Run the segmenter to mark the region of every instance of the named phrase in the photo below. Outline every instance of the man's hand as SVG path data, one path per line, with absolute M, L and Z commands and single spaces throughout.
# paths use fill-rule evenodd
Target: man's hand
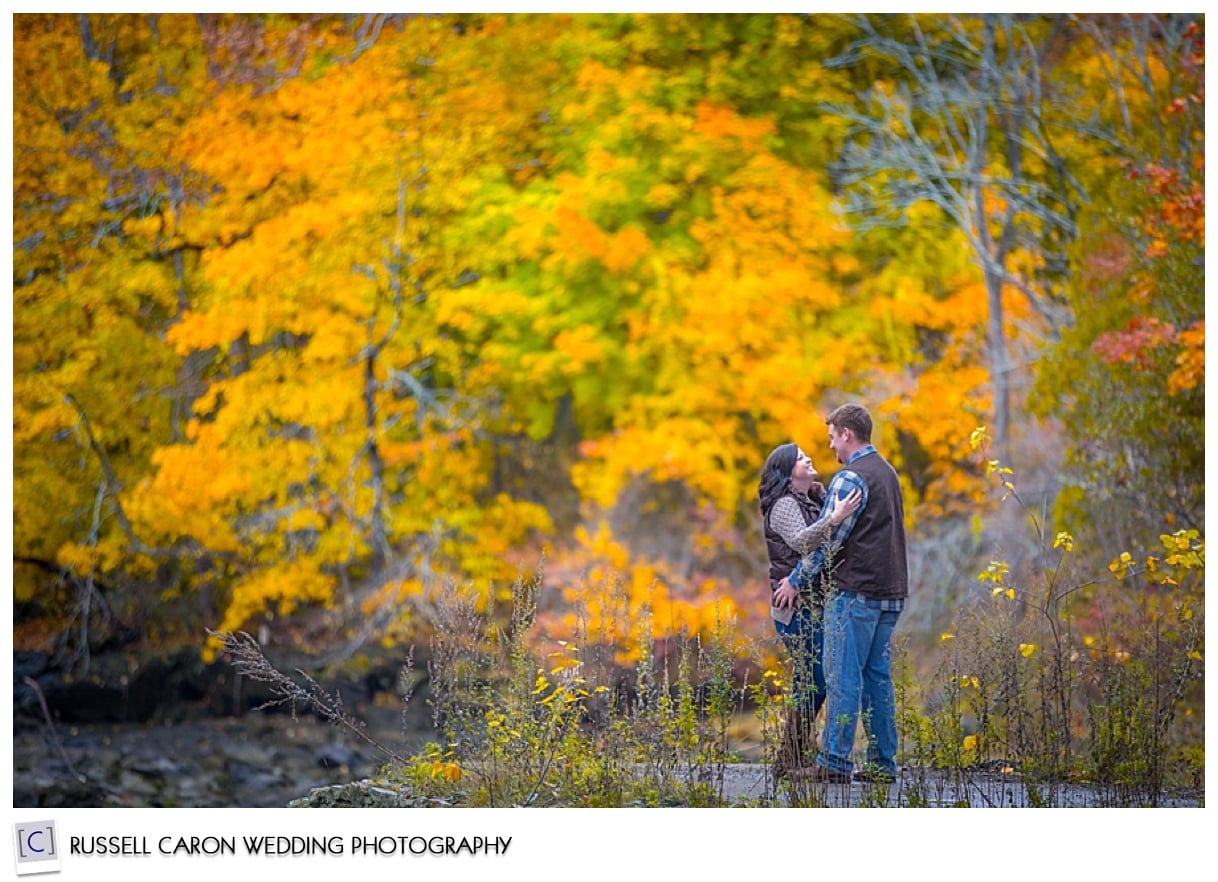
M 773 606 L 780 609 L 785 609 L 793 606 L 798 597 L 798 592 L 790 583 L 788 578 L 784 577 L 780 582 L 773 595 Z

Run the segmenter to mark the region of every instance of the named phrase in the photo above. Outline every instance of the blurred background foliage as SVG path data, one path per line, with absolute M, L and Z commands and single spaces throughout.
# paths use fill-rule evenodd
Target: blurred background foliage
M 969 435 L 984 424 L 1030 508 L 1077 541 L 1078 568 L 1101 571 L 1118 553 L 1149 554 L 1164 533 L 1204 526 L 1204 18 L 1186 15 L 846 16 L 769 14 L 252 15 L 20 14 L 14 16 L 13 572 L 16 645 L 54 648 L 69 668 L 103 646 L 202 643 L 207 628 L 252 631 L 266 643 L 318 654 L 416 641 L 431 596 L 457 583 L 501 599 L 518 576 L 544 567 L 538 624 L 545 636 L 569 633 L 576 594 L 608 585 L 631 615 L 645 607 L 672 633 L 703 634 L 730 615 L 746 636 L 772 637 L 756 489 L 761 463 L 776 444 L 799 441 L 828 481 L 834 468 L 822 416 L 847 399 L 867 403 L 876 420 L 875 442 L 902 475 L 911 540 L 912 599 L 904 630 L 933 642 L 937 625 L 972 589 L 997 548 L 1014 568 L 1036 555 L 1018 510 L 997 508 Z

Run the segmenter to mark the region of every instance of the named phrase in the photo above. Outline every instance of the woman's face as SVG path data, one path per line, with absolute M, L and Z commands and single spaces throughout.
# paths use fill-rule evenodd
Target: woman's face
M 797 454 L 797 458 L 791 472 L 791 484 L 805 490 L 811 486 L 818 474 L 809 457 L 800 449 Z

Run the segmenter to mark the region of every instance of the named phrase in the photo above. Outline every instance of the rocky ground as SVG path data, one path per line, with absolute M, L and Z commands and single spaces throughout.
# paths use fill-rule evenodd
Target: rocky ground
M 134 661 L 122 658 L 95 659 L 90 677 L 65 678 L 52 669 L 45 654 L 14 652 L 13 806 L 18 807 L 191 806 L 281 807 L 315 787 L 344 782 L 374 774 L 388 758 L 346 728 L 335 726 L 299 708 L 295 719 L 287 706 L 258 710 L 271 697 L 264 687 L 235 677 L 231 668 L 223 663 L 204 665 L 193 651 Z M 425 697 L 413 698 L 404 711 L 396 692 L 399 667 L 391 658 L 327 679 L 326 686 L 340 691 L 351 714 L 367 724 L 367 733 L 390 750 L 407 756 L 432 734 Z
M 289 714 L 270 714 L 254 711 L 243 716 L 172 723 L 63 725 L 52 735 L 45 726 L 26 726 L 14 731 L 14 807 L 282 807 L 312 789 L 374 775 L 386 758 L 348 732 L 305 715 L 294 721 Z M 390 749 L 405 750 L 404 740 L 396 725 L 399 715 L 393 710 L 373 709 L 371 731 Z

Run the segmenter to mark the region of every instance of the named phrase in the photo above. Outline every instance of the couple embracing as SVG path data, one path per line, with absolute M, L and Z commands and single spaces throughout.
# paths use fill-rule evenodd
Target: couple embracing
M 871 443 L 872 421 L 866 407 L 846 403 L 827 416 L 829 446 L 842 466 L 825 489 L 809 457 L 794 443 L 783 444 L 770 453 L 761 473 L 759 496 L 770 568 L 771 611 L 776 629 L 792 660 L 792 698 L 775 767 L 776 775 L 795 781 L 895 780 L 897 743 L 894 691 L 891 674 L 891 637 L 909 590 L 902 495 L 896 472 Z M 856 773 L 850 756 L 860 716 L 867 736 L 866 763 Z M 825 708 L 824 734 L 819 752 L 813 724 L 823 704 Z

